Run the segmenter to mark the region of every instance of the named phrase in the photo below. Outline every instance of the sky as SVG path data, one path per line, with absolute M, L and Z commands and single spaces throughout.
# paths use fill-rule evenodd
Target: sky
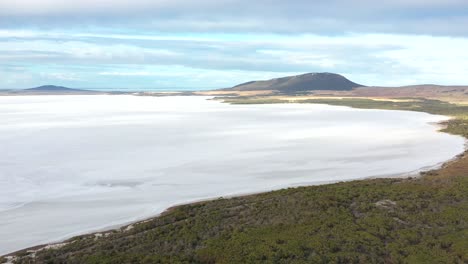
M 364 0 L 254 0 L 82 0 L 78 1 L 60 0 L 0 0 L 0 88 L 28 88 L 46 84 L 61 85 L 75 88 L 127 90 L 190 89 L 208 89 L 229 87 L 246 81 L 266 79 L 311 72 L 330 72 L 342 74 L 353 81 L 364 85 L 395 86 L 431 83 L 449 85 L 468 85 L 468 0 L 392 0 L 386 1 Z

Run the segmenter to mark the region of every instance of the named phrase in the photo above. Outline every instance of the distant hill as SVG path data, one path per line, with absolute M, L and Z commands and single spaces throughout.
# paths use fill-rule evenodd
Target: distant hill
M 103 92 L 89 90 L 69 88 L 61 86 L 49 85 L 44 85 L 42 86 L 20 90 L 14 89 L 16 90 L 0 91 L 0 96 L 1 94 L 12 95 L 84 95 L 103 94 Z
M 90 92 L 86 90 L 67 88 L 67 87 L 51 85 L 42 85 L 44 86 L 34 87 L 36 88 L 23 89 L 26 91 L 32 91 L 51 92 Z
M 231 88 L 224 89 L 224 90 L 243 91 L 273 90 L 277 90 L 281 92 L 298 92 L 302 91 L 325 90 L 341 91 L 350 90 L 357 87 L 363 87 L 363 85 L 355 83 L 341 75 L 332 73 L 308 73 L 300 75 L 278 78 L 262 81 L 253 81 L 237 85 Z

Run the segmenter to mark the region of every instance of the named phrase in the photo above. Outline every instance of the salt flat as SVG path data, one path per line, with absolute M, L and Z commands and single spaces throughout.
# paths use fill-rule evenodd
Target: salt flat
M 55 241 L 86 232 L 126 223 L 154 215 L 173 205 L 202 199 L 264 191 L 292 186 L 309 185 L 373 177 L 397 176 L 433 166 L 452 158 L 464 150 L 464 138 L 437 132 L 437 127 L 430 123 L 441 121 L 447 117 L 414 112 L 352 109 L 345 107 L 308 104 L 228 105 L 202 97 L 151 97 L 94 95 L 90 96 L 0 96 L 0 254 L 43 243 Z

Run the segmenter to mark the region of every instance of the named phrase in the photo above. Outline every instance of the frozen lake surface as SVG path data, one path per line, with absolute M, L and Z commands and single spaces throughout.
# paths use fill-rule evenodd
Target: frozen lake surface
M 431 123 L 447 119 L 444 117 L 414 112 L 350 109 L 352 108 L 309 104 L 229 105 L 199 97 L 151 97 L 95 95 L 91 96 L 0 96 L 0 254 L 43 243 L 56 241 L 72 236 L 153 216 L 173 205 L 202 199 L 272 190 L 292 186 L 309 185 L 374 177 L 394 176 L 412 172 L 447 161 L 464 150 L 464 138 L 437 132 L 437 127 Z

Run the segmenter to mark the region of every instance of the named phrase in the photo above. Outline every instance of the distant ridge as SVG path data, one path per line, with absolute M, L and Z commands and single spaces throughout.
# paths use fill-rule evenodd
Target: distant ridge
M 54 92 L 58 92 L 56 91 L 65 92 L 90 92 L 86 90 L 69 88 L 61 86 L 49 85 L 42 85 L 44 86 L 34 87 L 36 88 L 23 89 L 26 91 L 35 91 Z
M 11 90 L 6 93 L 10 94 L 23 95 L 88 95 L 101 94 L 105 94 L 104 92 L 89 90 L 69 88 L 68 87 L 52 85 L 44 85 L 42 86 L 20 90 Z
M 357 87 L 363 87 L 363 85 L 355 83 L 341 75 L 332 73 L 308 73 L 300 75 L 278 78 L 262 81 L 252 81 L 237 85 L 231 88 L 224 89 L 224 90 L 243 91 L 272 90 L 277 90 L 281 92 L 295 92 L 319 90 L 327 90 L 340 91 L 351 90 Z

